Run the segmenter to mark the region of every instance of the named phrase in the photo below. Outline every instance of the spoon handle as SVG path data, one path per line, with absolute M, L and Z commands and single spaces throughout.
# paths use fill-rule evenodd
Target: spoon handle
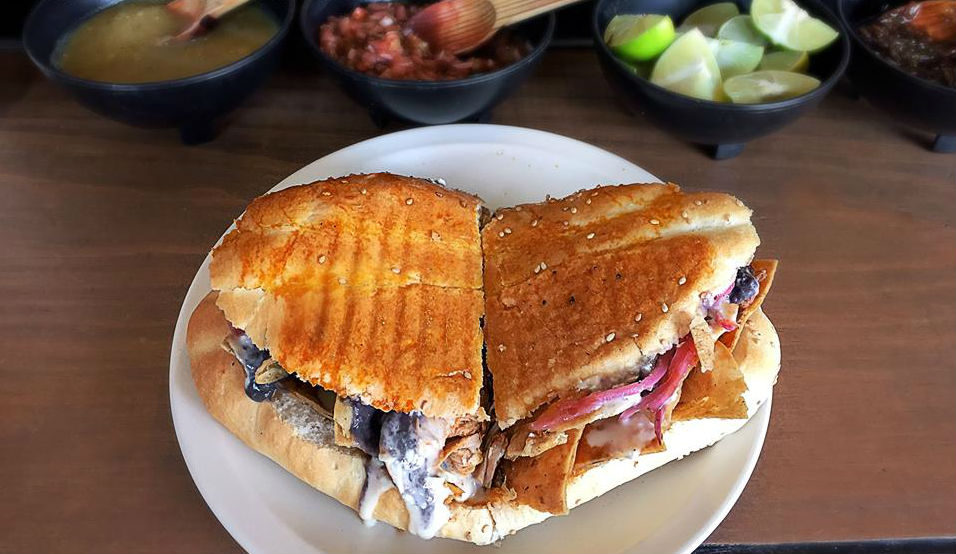
M 581 1 L 582 0 L 491 0 L 495 7 L 497 15 L 494 27 L 498 28 L 525 20 L 549 11 L 571 4 Z

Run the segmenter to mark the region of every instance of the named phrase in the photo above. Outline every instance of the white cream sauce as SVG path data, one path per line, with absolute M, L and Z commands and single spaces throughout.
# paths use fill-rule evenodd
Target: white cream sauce
M 409 513 L 408 531 L 423 538 L 432 538 L 450 518 L 450 509 L 444 504 L 451 492 L 445 484 L 445 479 L 438 475 L 437 463 L 447 435 L 447 426 L 441 421 L 428 418 L 417 413 L 407 414 L 389 411 L 384 417 L 380 447 L 380 457 L 399 492 Z
M 366 469 L 367 473 L 366 480 L 359 503 L 359 514 L 366 526 L 373 526 L 376 521 L 373 515 L 380 498 L 385 492 L 395 486 L 388 474 L 386 473 L 384 465 L 379 459 L 372 457 L 366 463 Z
M 473 497 L 481 487 L 481 483 L 471 474 L 465 475 L 447 471 L 442 471 L 442 476 L 446 482 L 454 485 L 463 492 L 455 495 L 454 498 L 456 501 L 463 502 Z
M 633 456 L 638 455 L 643 447 L 655 438 L 654 422 L 642 414 L 637 414 L 625 422 L 618 418 L 605 419 L 594 424 L 583 437 L 589 446 L 596 448 L 614 447 L 627 448 Z

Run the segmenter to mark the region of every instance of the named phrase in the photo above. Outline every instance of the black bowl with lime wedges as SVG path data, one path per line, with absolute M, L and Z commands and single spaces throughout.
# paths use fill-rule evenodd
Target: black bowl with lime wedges
M 738 156 L 746 143 L 784 127 L 818 104 L 842 76 L 849 61 L 850 44 L 836 16 L 818 0 L 758 0 L 715 3 L 697 0 L 597 0 L 591 27 L 603 73 L 633 111 L 644 114 L 651 122 L 685 140 L 710 147 L 714 158 L 723 159 Z

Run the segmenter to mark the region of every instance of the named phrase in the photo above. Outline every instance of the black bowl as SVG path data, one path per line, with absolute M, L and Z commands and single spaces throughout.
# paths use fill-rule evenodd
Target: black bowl
M 633 111 L 644 114 L 652 123 L 687 141 L 713 147 L 713 156 L 718 159 L 733 157 L 741 152 L 746 142 L 771 133 L 794 121 L 821 101 L 837 82 L 848 65 L 850 46 L 845 32 L 824 50 L 811 56 L 809 73 L 820 79 L 822 83 L 817 89 L 795 98 L 762 104 L 734 104 L 700 100 L 667 90 L 634 73 L 625 62 L 616 57 L 603 40 L 604 29 L 614 15 L 625 13 L 668 14 L 677 24 L 693 11 L 716 0 L 598 0 L 595 6 L 591 30 L 604 75 Z M 799 4 L 813 15 L 839 31 L 841 27 L 836 16 L 818 0 L 798 0 Z M 735 0 L 742 13 L 749 13 L 750 0 Z
M 251 54 L 235 62 L 212 71 L 181 79 L 138 84 L 124 84 L 94 81 L 74 77 L 58 69 L 50 60 L 59 40 L 92 14 L 123 0 L 40 0 L 24 24 L 23 44 L 33 63 L 50 79 L 65 87 L 84 105 L 101 115 L 133 125 L 145 127 L 179 127 L 184 142 L 195 143 L 210 139 L 214 136 L 215 123 L 218 118 L 234 109 L 265 81 L 278 62 L 281 44 L 294 18 L 294 0 L 257 0 L 277 17 L 281 28 L 266 44 Z
M 515 26 L 515 33 L 529 40 L 533 48 L 529 54 L 517 62 L 498 70 L 461 79 L 441 81 L 394 80 L 372 76 L 348 69 L 323 52 L 318 43 L 319 26 L 330 17 L 347 14 L 358 6 L 369 2 L 361 0 L 306 0 L 301 8 L 300 21 L 302 33 L 311 50 L 322 66 L 330 73 L 349 96 L 368 109 L 375 125 L 383 126 L 392 119 L 427 125 L 472 121 L 482 122 L 489 121 L 491 108 L 520 86 L 531 74 L 551 40 L 555 23 L 554 14 L 542 16 Z
M 851 39 L 853 58 L 847 73 L 856 91 L 874 105 L 890 114 L 904 125 L 937 135 L 933 149 L 942 152 L 956 152 L 956 90 L 909 74 L 882 58 L 865 43 L 857 31 L 859 25 L 891 8 L 904 3 L 902 0 L 839 0 L 838 5 L 839 16 Z

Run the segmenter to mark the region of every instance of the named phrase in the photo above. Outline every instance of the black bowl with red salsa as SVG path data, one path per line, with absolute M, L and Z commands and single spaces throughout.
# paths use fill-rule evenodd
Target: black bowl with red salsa
M 502 30 L 486 44 L 470 54 L 460 55 L 433 51 L 428 44 L 406 29 L 404 23 L 424 5 L 399 2 L 358 2 L 354 0 L 305 0 L 300 18 L 303 35 L 321 65 L 334 76 L 346 92 L 369 111 L 376 123 L 383 124 L 389 120 L 398 120 L 421 124 L 440 124 L 464 121 L 486 121 L 491 109 L 530 75 L 551 39 L 555 17 L 550 14 Z
M 459 79 L 500 69 L 516 62 L 532 51 L 529 40 L 506 28 L 498 32 L 484 45 L 472 53 L 461 55 L 434 49 L 423 39 L 407 28 L 407 21 L 426 6 L 396 2 L 373 2 L 355 8 L 348 14 L 330 17 L 319 28 L 319 44 L 322 51 L 348 68 L 370 75 L 391 79 L 432 81 Z

